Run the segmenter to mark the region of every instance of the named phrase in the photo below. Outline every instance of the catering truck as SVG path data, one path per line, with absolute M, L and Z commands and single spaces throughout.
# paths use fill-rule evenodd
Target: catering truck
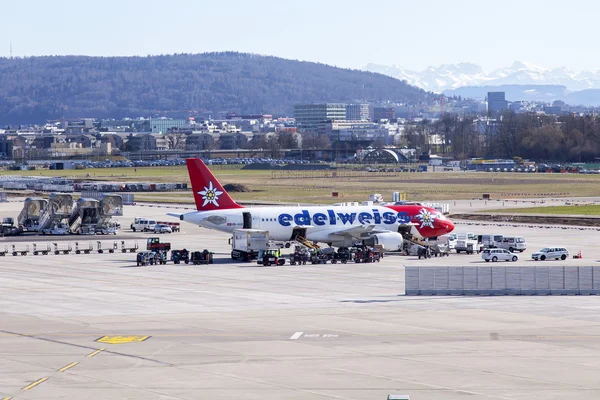
M 237 229 L 233 231 L 233 235 L 229 242 L 232 245 L 231 258 L 235 260 L 248 261 L 255 259 L 257 259 L 259 251 L 264 250 L 269 248 L 269 232 L 264 230 L 250 229 Z

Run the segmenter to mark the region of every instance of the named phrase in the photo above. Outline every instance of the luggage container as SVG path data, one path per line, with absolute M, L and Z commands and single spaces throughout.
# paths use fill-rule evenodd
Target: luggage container
M 46 244 L 45 247 L 43 245 L 39 246 L 35 243 L 33 245 L 33 255 L 37 255 L 41 254 L 43 255 L 47 255 L 52 252 L 52 250 L 50 244 Z

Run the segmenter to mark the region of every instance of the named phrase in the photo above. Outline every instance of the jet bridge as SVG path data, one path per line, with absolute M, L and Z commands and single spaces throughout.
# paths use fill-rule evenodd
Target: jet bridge
M 39 230 L 40 218 L 44 213 L 47 207 L 48 201 L 45 199 L 37 197 L 33 197 L 31 198 L 27 198 L 24 203 L 24 206 L 18 217 L 18 224 L 25 232 L 30 231 L 36 232 Z
M 73 199 L 71 194 L 59 193 L 52 193 L 49 198 L 47 207 L 41 215 L 38 227 L 40 233 L 59 234 L 67 234 L 69 229 L 68 223 L 73 211 Z

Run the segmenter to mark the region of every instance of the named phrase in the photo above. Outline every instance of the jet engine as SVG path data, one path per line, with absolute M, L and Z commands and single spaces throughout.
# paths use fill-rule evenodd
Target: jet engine
M 381 245 L 387 251 L 393 251 L 402 250 L 403 238 L 401 234 L 396 232 L 386 232 L 384 233 L 372 234 L 371 236 L 363 241 L 365 245 L 370 246 Z

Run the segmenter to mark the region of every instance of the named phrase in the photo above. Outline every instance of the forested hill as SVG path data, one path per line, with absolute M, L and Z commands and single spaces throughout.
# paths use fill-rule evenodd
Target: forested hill
M 191 110 L 232 111 L 244 113 L 269 113 L 277 115 L 291 115 L 293 104 L 307 102 L 354 102 L 358 101 L 379 102 L 383 101 L 406 102 L 425 101 L 430 94 L 393 78 L 374 73 L 338 68 L 322 64 L 232 52 L 136 57 L 50 56 L 13 59 L 0 58 L 0 124 L 32 122 L 42 122 L 47 119 L 83 117 L 108 117 L 113 118 L 157 115 L 162 113 L 169 116 Z

